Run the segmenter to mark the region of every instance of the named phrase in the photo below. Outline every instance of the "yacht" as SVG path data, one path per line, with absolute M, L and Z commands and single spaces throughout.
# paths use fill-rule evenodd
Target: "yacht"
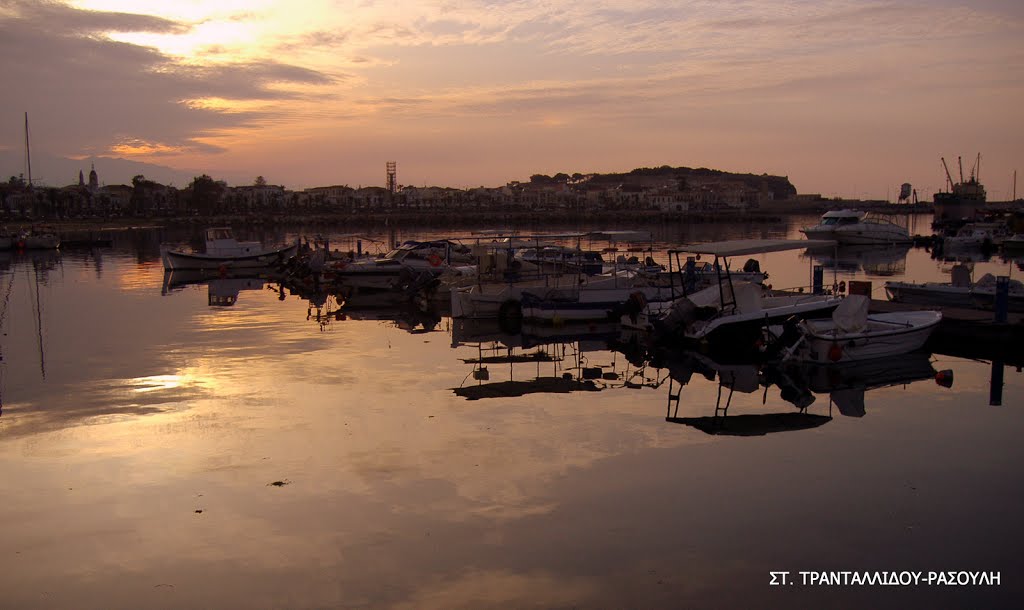
M 846 209 L 826 212 L 818 225 L 801 229 L 808 239 L 820 239 L 833 240 L 843 245 L 896 244 L 913 242 L 906 228 L 880 216 L 853 210 Z

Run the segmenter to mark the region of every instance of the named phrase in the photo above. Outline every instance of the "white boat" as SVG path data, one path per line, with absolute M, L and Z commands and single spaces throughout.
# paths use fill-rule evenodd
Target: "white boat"
M 259 242 L 238 242 L 229 228 L 207 228 L 205 235 L 205 252 L 172 249 L 167 246 L 161 246 L 161 255 L 165 270 L 198 269 L 216 270 L 223 269 L 256 268 L 265 267 L 284 262 L 296 254 L 298 243 L 289 246 L 266 248 Z
M 633 274 L 625 272 L 613 275 L 593 276 L 583 283 L 564 288 L 523 288 L 521 295 L 521 312 L 524 319 L 555 323 L 575 321 L 594 321 L 607 320 L 615 313 L 635 294 L 642 295 L 645 302 L 656 303 L 673 299 L 678 292 L 668 285 L 636 285 Z
M 944 238 L 943 247 L 950 250 L 959 249 L 986 248 L 997 247 L 1003 243 L 1007 237 L 1006 226 L 999 223 L 969 223 L 960 229 L 954 236 Z
M 801 229 L 808 239 L 834 240 L 840 244 L 856 245 L 909 243 L 913 241 L 906 228 L 878 215 L 847 209 L 826 212 L 818 225 Z
M 954 266 L 951 273 L 951 282 L 925 282 L 921 283 L 898 281 L 886 282 L 885 289 L 890 301 L 926 306 L 988 309 L 994 309 L 996 294 L 996 278 L 990 274 L 986 274 L 976 282 L 972 281 L 970 268 L 962 263 Z M 1009 311 L 1024 312 L 1024 284 L 1017 280 L 1009 280 L 1008 293 L 1008 301 Z
M 347 286 L 370 289 L 389 290 L 397 288 L 405 278 L 410 278 L 423 274 L 438 276 L 444 273 L 470 276 L 476 273 L 476 267 L 467 247 L 447 241 L 408 241 L 381 257 L 350 261 L 345 260 L 328 262 L 323 271 L 330 274 L 338 281 Z
M 850 295 L 834 310 L 830 319 L 808 319 L 786 325 L 768 327 L 767 332 L 771 341 L 782 341 L 784 345 L 791 341 L 790 345 L 782 350 L 782 359 L 822 364 L 852 362 L 905 354 L 921 348 L 942 319 L 940 311 L 915 311 L 868 314 L 870 299 L 861 295 Z
M 639 307 L 628 311 L 620 318 L 623 327 L 656 332 L 666 342 L 708 342 L 710 346 L 740 354 L 753 350 L 761 339 L 764 326 L 779 323 L 793 315 L 808 318 L 827 316 L 843 299 L 835 294 L 775 294 L 760 285 L 748 282 L 733 281 L 727 264 L 721 264 L 725 274 L 717 285 L 662 303 L 638 303 Z M 714 255 L 716 267 L 723 260 L 735 256 L 826 246 L 828 242 L 804 240 L 734 240 L 688 246 L 672 253 L 685 252 Z

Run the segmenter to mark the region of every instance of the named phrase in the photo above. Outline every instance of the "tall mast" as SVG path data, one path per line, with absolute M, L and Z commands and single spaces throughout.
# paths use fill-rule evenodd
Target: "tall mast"
M 977 182 L 980 182 L 980 151 L 977 155 L 975 168 L 974 177 Z
M 958 164 L 959 168 L 960 182 L 963 183 L 964 181 L 963 175 L 962 158 L 961 156 L 958 156 Z
M 32 177 L 31 162 L 30 147 L 29 130 L 28 115 L 26 110 L 25 115 L 25 144 L 26 160 L 28 179 L 28 185 L 31 189 L 32 183 Z

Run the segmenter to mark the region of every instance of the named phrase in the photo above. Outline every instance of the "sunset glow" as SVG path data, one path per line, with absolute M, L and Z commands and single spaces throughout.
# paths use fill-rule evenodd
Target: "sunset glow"
M 4 91 L 3 172 L 19 173 L 22 111 L 32 114 L 34 149 L 55 156 L 122 156 L 247 184 L 256 174 L 292 188 L 332 184 L 381 184 L 386 160 L 398 160 L 400 183 L 457 186 L 498 185 L 536 173 L 614 171 L 667 164 L 789 176 L 799 191 L 851 197 L 882 197 L 907 180 L 928 197 L 945 181 L 938 158 L 983 157 L 982 177 L 993 200 L 1009 197 L 1013 170 L 1020 167 L 1024 121 L 1016 108 L 1022 90 L 1024 9 L 1014 2 L 854 2 L 850 0 L 718 3 L 642 1 L 467 3 L 392 1 L 236 2 L 83 0 L 69 3 L 9 0 L 0 16 L 5 73 L 20 86 Z M 42 179 L 59 183 L 64 177 L 50 177 L 40 160 Z

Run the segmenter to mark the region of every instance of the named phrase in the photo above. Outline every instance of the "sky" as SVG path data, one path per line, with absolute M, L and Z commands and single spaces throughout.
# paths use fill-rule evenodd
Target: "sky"
M 34 175 L 57 187 L 77 180 L 44 167 L 47 156 L 94 159 L 104 182 L 131 179 L 104 173 L 103 157 L 119 157 L 248 185 L 258 176 L 293 189 L 336 184 L 384 186 L 386 161 L 397 161 L 399 185 L 497 186 L 535 174 L 614 172 L 666 164 L 788 176 L 799 192 L 854 198 L 895 198 L 901 182 L 911 182 L 924 199 L 944 186 L 943 156 L 958 179 L 957 156 L 968 174 L 981 154 L 980 177 L 993 201 L 1011 197 L 1014 170 L 1022 170 L 1020 193 L 1024 190 L 1024 3 L 1017 0 L 921 1 L 825 0 L 658 1 L 654 0 L 173 0 L 0 0 L 0 171 L 4 177 L 24 172 L 24 112 L 29 112 Z

